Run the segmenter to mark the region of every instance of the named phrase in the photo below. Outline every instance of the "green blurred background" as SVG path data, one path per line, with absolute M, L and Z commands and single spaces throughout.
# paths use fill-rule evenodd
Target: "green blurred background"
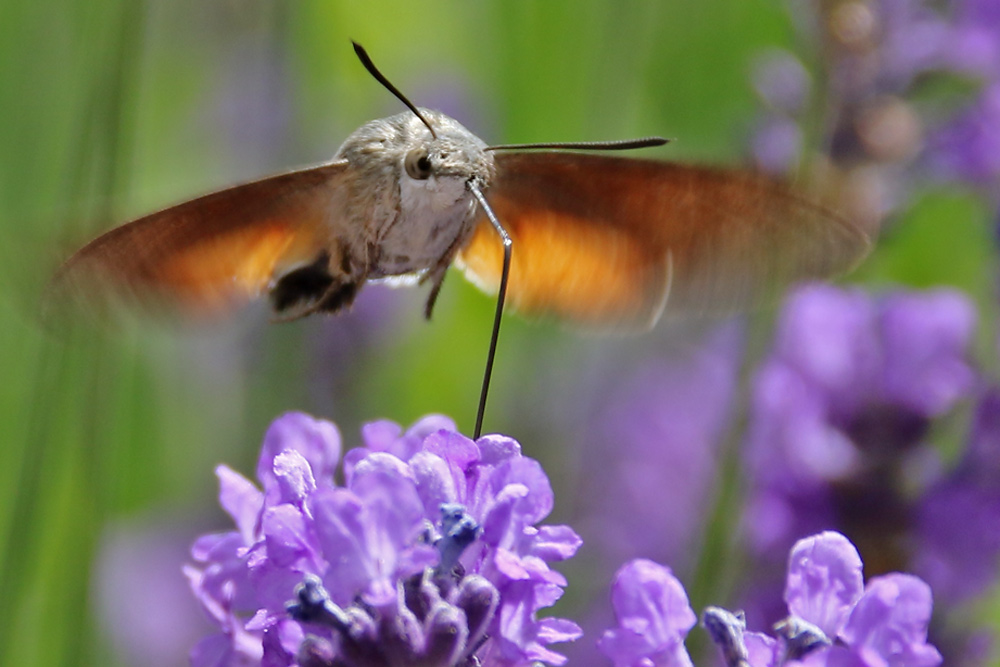
M 417 104 L 442 108 L 490 143 L 613 139 L 661 133 L 678 141 L 649 153 L 658 157 L 736 163 L 743 158 L 756 103 L 748 78 L 754 55 L 767 46 L 798 47 L 785 5 L 771 0 L 474 2 L 364 2 L 232 0 L 7 0 L 0 4 L 0 520 L 0 665 L 133 664 L 136 655 L 109 638 L 116 614 L 160 588 L 187 591 L 177 569 L 164 581 L 110 594 L 98 584 L 110 548 L 131 533 L 169 534 L 179 568 L 187 541 L 200 530 L 227 525 L 215 505 L 214 465 L 224 461 L 249 475 L 266 425 L 285 409 L 301 409 L 338 422 L 348 446 L 358 443 L 357 426 L 381 416 L 406 424 L 428 411 L 450 414 L 467 433 L 472 428 L 493 304 L 453 274 L 446 283 L 432 323 L 422 321 L 423 292 L 366 289 L 354 313 L 270 326 L 265 307 L 252 308 L 231 322 L 193 327 L 134 324 L 107 330 L 40 323 L 41 293 L 52 270 L 75 246 L 119 221 L 202 192 L 285 168 L 328 159 L 348 133 L 366 120 L 399 112 L 402 107 L 363 70 L 350 49 L 350 38 L 364 44 L 380 68 Z M 643 351 L 670 344 L 662 331 L 647 341 L 589 339 L 507 318 L 485 428 L 511 434 L 544 463 L 557 488 L 556 522 L 571 519 L 572 507 L 559 506 L 558 491 L 573 483 L 577 384 L 611 364 L 642 365 Z M 966 194 L 936 193 L 918 214 L 913 240 L 896 238 L 861 274 L 871 281 L 962 285 L 990 310 L 994 258 L 982 209 Z M 939 258 L 957 252 L 968 259 L 957 267 Z M 145 603 L 155 626 L 156 598 Z

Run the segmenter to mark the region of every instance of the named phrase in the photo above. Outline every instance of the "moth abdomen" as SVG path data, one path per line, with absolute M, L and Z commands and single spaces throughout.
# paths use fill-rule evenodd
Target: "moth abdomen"
M 292 320 L 317 312 L 325 312 L 332 313 L 350 306 L 359 291 L 358 281 L 333 276 L 330 272 L 330 254 L 324 251 L 313 263 L 293 270 L 281 276 L 269 292 L 269 298 L 272 308 L 281 320 Z

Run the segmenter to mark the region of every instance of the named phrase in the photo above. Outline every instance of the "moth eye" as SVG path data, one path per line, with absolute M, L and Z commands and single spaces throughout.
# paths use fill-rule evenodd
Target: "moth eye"
M 407 154 L 404 161 L 404 166 L 407 173 L 411 178 L 419 180 L 424 180 L 430 177 L 432 173 L 433 167 L 431 160 L 427 153 L 424 149 L 416 149 Z

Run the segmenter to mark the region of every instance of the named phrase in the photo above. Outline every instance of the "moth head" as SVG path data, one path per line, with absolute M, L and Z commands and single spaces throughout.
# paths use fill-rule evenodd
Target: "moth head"
M 439 112 L 421 108 L 421 112 L 434 129 L 433 135 L 421 119 L 410 111 L 367 123 L 350 136 L 338 152 L 337 158 L 343 158 L 360 167 L 377 167 L 382 172 L 392 171 L 397 175 L 401 183 L 405 180 L 418 187 L 423 180 L 427 187 L 442 181 L 465 182 L 473 180 L 484 186 L 491 182 L 495 169 L 494 158 L 484 142 L 455 120 Z
M 494 162 L 492 154 L 485 150 L 486 144 L 457 121 L 439 112 L 421 109 L 422 116 L 435 128 L 434 137 L 420 119 L 413 115 L 400 114 L 405 125 L 403 132 L 405 149 L 402 164 L 405 177 L 417 180 L 449 178 L 464 181 L 475 179 L 482 184 L 490 181 L 494 171 Z

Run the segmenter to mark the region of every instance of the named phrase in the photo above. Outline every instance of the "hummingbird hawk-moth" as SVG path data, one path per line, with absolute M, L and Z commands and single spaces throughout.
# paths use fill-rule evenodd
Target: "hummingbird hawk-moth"
M 447 270 L 453 264 L 485 292 L 499 292 L 496 328 L 504 301 L 521 313 L 552 316 L 586 328 L 626 331 L 650 328 L 663 313 L 728 309 L 752 301 L 771 288 L 798 279 L 829 276 L 848 269 L 865 254 L 871 242 L 865 229 L 777 182 L 753 172 L 566 151 L 557 148 L 609 148 L 603 145 L 490 146 L 442 112 L 413 107 L 374 67 L 363 50 L 354 45 L 365 66 L 411 110 L 365 124 L 349 136 L 329 162 L 221 190 L 134 220 L 103 234 L 72 255 L 56 274 L 57 286 L 85 299 L 112 297 L 167 304 L 186 312 L 222 312 L 250 299 L 266 295 L 279 319 L 293 319 L 317 312 L 336 312 L 349 307 L 365 282 L 401 278 L 431 285 L 425 313 L 429 316 Z

